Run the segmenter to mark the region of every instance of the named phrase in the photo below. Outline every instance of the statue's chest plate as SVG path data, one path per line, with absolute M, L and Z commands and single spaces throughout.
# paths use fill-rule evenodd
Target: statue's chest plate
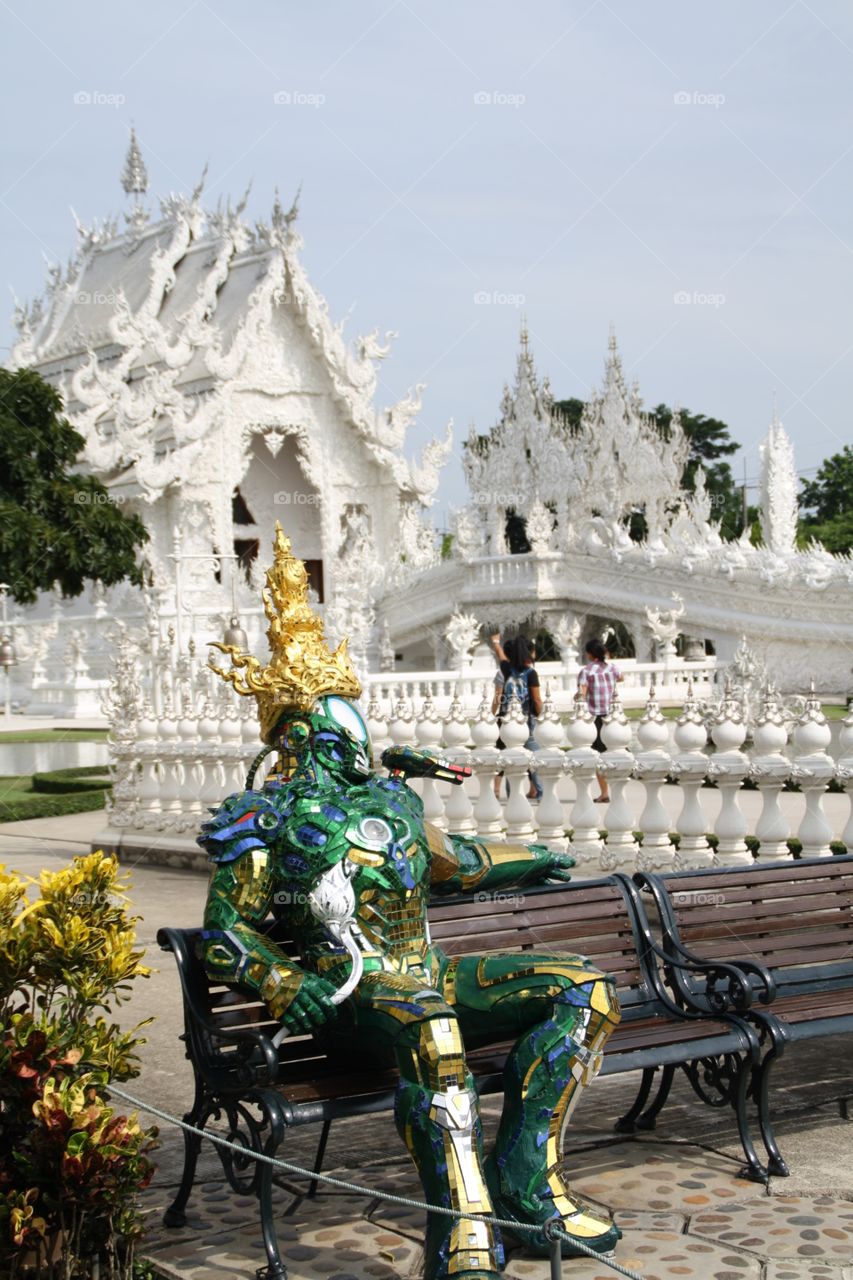
M 282 877 L 293 876 L 303 888 L 333 864 L 347 862 L 354 866 L 353 883 L 356 898 L 373 891 L 403 900 L 412 896 L 417 886 L 428 878 L 429 854 L 418 797 L 407 788 L 395 786 L 383 780 L 329 794 L 303 794 L 285 820 L 285 848 L 279 865 Z
M 420 831 L 413 830 L 412 824 L 400 815 L 378 811 L 378 805 L 375 811 L 355 816 L 346 828 L 345 837 L 349 844 L 348 859 L 359 867 L 356 880 L 366 884 L 382 884 L 389 888 L 396 885 L 404 891 L 413 891 L 425 869 L 425 861 L 421 850 Z

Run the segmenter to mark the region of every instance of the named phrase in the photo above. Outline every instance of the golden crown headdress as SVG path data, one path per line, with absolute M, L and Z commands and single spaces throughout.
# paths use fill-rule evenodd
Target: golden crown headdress
M 271 744 L 277 722 L 285 711 L 310 712 L 321 695 L 334 694 L 347 698 L 357 698 L 362 690 L 350 660 L 345 638 L 332 653 L 324 640 L 323 623 L 308 604 L 308 578 L 304 563 L 292 554 L 290 541 L 276 521 L 273 543 L 274 557 L 272 566 L 266 571 L 266 585 L 261 595 L 269 625 L 267 632 L 271 656 L 268 664 L 232 645 L 211 641 L 213 646 L 231 657 L 232 670 L 224 670 L 210 660 L 210 668 L 232 685 L 238 694 L 256 697 L 262 739 Z

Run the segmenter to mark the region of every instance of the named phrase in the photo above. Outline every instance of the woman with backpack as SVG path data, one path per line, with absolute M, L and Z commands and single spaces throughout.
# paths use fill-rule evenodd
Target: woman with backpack
M 542 709 L 542 701 L 539 677 L 535 669 L 535 643 L 521 635 L 511 638 L 502 648 L 499 635 L 494 635 L 492 641 L 499 664 L 499 671 L 495 677 L 495 692 L 492 709 L 497 715 L 498 727 L 508 712 L 513 695 L 518 698 L 523 714 L 527 721 L 529 737 L 524 745 L 529 750 L 536 752 L 539 748 L 535 738 L 535 726 Z M 541 798 L 542 789 L 536 770 L 531 770 L 528 775 L 530 780 L 528 799 L 537 800 Z M 495 792 L 500 796 L 500 773 L 495 780 Z M 502 749 L 504 745 L 499 736 L 496 745 Z

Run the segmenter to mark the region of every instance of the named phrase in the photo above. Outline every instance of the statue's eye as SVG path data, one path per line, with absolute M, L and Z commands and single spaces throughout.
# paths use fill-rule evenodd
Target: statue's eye
M 281 820 L 276 813 L 268 811 L 260 813 L 257 819 L 257 825 L 264 830 L 271 830 L 277 828 L 280 824 Z
M 329 716 L 350 733 L 359 743 L 366 744 L 368 740 L 368 736 L 366 726 L 361 716 L 351 703 L 338 697 L 333 696 L 326 699 L 326 708 Z
M 342 762 L 345 758 L 344 746 L 340 739 L 335 735 L 327 733 L 317 735 L 317 743 L 321 743 L 327 755 L 336 762 Z

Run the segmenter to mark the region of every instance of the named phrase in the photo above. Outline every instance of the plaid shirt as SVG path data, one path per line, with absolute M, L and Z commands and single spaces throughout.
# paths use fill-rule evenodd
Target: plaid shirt
M 578 678 L 578 686 L 585 684 L 588 707 L 591 713 L 596 716 L 606 716 L 610 714 L 612 700 L 619 674 L 615 664 L 593 661 L 581 669 Z

